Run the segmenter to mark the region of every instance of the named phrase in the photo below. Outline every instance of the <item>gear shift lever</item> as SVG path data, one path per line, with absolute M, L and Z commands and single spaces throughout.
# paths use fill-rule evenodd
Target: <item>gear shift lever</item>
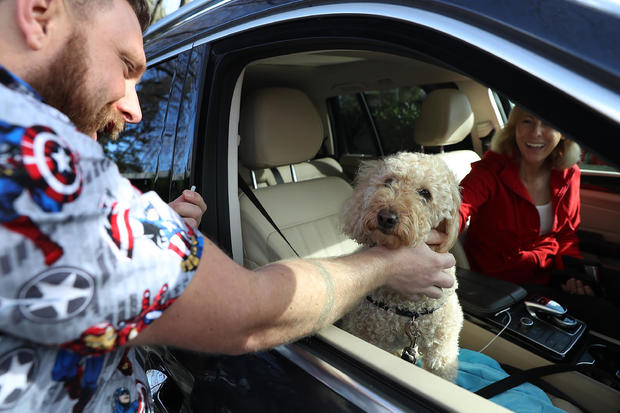
M 550 316 L 559 317 L 563 316 L 567 313 L 567 309 L 555 301 L 537 294 L 534 294 L 527 298 L 524 303 L 527 311 L 533 317 L 538 318 L 538 313 L 543 314 Z

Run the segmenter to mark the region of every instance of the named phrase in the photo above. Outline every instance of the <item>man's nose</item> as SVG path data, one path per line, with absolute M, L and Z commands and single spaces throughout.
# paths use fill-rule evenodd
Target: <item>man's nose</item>
M 142 118 L 142 114 L 138 97 L 136 92 L 135 83 L 126 80 L 126 83 L 125 95 L 115 103 L 116 109 L 120 112 L 127 123 L 138 123 Z

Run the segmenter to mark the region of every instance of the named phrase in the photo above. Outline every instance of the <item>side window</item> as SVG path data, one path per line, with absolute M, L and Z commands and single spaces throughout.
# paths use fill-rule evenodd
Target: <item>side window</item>
M 582 155 L 578 165 L 581 171 L 581 188 L 611 193 L 620 193 L 620 170 L 610 165 L 604 160 L 596 154 L 581 146 Z M 502 110 L 507 114 L 509 114 L 515 104 L 506 98 L 502 98 L 501 103 Z M 505 114 L 505 122 L 508 115 Z
M 381 91 L 365 92 L 366 100 L 377 129 L 385 156 L 402 150 L 411 151 L 416 151 L 418 147 L 414 142 L 414 131 L 413 127 L 415 120 L 419 117 L 421 104 L 426 96 L 425 91 L 418 87 L 403 87 L 399 88 Z
M 620 194 L 620 170 L 610 165 L 595 154 L 582 147 L 582 157 L 579 166 L 581 170 L 581 188 L 610 193 Z
M 415 151 L 418 147 L 413 141 L 413 124 L 419 116 L 421 104 L 426 96 L 425 92 L 422 88 L 413 86 L 377 91 L 366 91 L 362 93 L 338 96 L 329 100 L 328 104 L 332 112 L 340 152 L 344 154 L 361 154 L 375 156 L 387 155 L 403 150 Z
M 331 110 L 334 123 L 334 128 L 340 152 L 344 154 L 370 154 L 375 156 L 379 156 L 380 152 L 376 138 L 369 118 L 360 95 L 356 94 L 336 96 L 328 100 L 328 105 Z
M 192 171 L 192 156 L 196 124 L 198 117 L 198 110 L 197 108 L 200 88 L 199 86 L 200 72 L 202 59 L 196 49 L 194 49 L 189 59 L 187 74 L 184 83 L 182 93 L 182 100 L 176 127 L 176 136 L 173 153 L 173 164 L 170 199 L 174 199 L 180 195 L 183 190 L 190 187 L 190 175 Z
M 179 104 L 181 97 L 182 79 L 179 86 L 179 79 L 184 77 L 187 65 L 187 56 L 182 56 L 157 64 L 146 71 L 136 88 L 142 111 L 142 121 L 136 124 L 126 124 L 125 129 L 116 140 L 102 139 L 101 144 L 107 157 L 111 158 L 118 166 L 121 174 L 130 179 L 135 186 L 142 191 L 156 190 L 163 199 L 167 199 L 169 194 L 169 177 L 172 165 L 172 149 Z
M 582 160 L 580 164 L 580 168 L 584 171 L 595 172 L 610 172 L 620 174 L 620 170 L 610 165 L 598 156 L 595 154 L 585 149 L 582 149 Z

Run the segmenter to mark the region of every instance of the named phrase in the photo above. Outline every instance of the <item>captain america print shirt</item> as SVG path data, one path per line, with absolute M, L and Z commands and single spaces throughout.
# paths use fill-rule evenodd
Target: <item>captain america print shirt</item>
M 153 192 L 142 194 L 120 175 L 115 164 L 104 156 L 99 144 L 77 131 L 66 116 L 43 102 L 30 86 L 0 66 L 0 411 L 75 412 L 149 412 L 150 393 L 139 352 L 124 344 L 136 336 L 172 304 L 189 283 L 200 261 L 204 237 L 190 227 Z

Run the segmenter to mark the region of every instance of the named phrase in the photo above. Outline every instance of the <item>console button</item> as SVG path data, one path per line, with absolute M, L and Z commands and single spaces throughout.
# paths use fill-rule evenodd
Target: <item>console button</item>
M 521 317 L 520 320 L 520 329 L 523 331 L 525 331 L 529 329 L 533 326 L 534 323 L 532 319 L 528 317 Z

